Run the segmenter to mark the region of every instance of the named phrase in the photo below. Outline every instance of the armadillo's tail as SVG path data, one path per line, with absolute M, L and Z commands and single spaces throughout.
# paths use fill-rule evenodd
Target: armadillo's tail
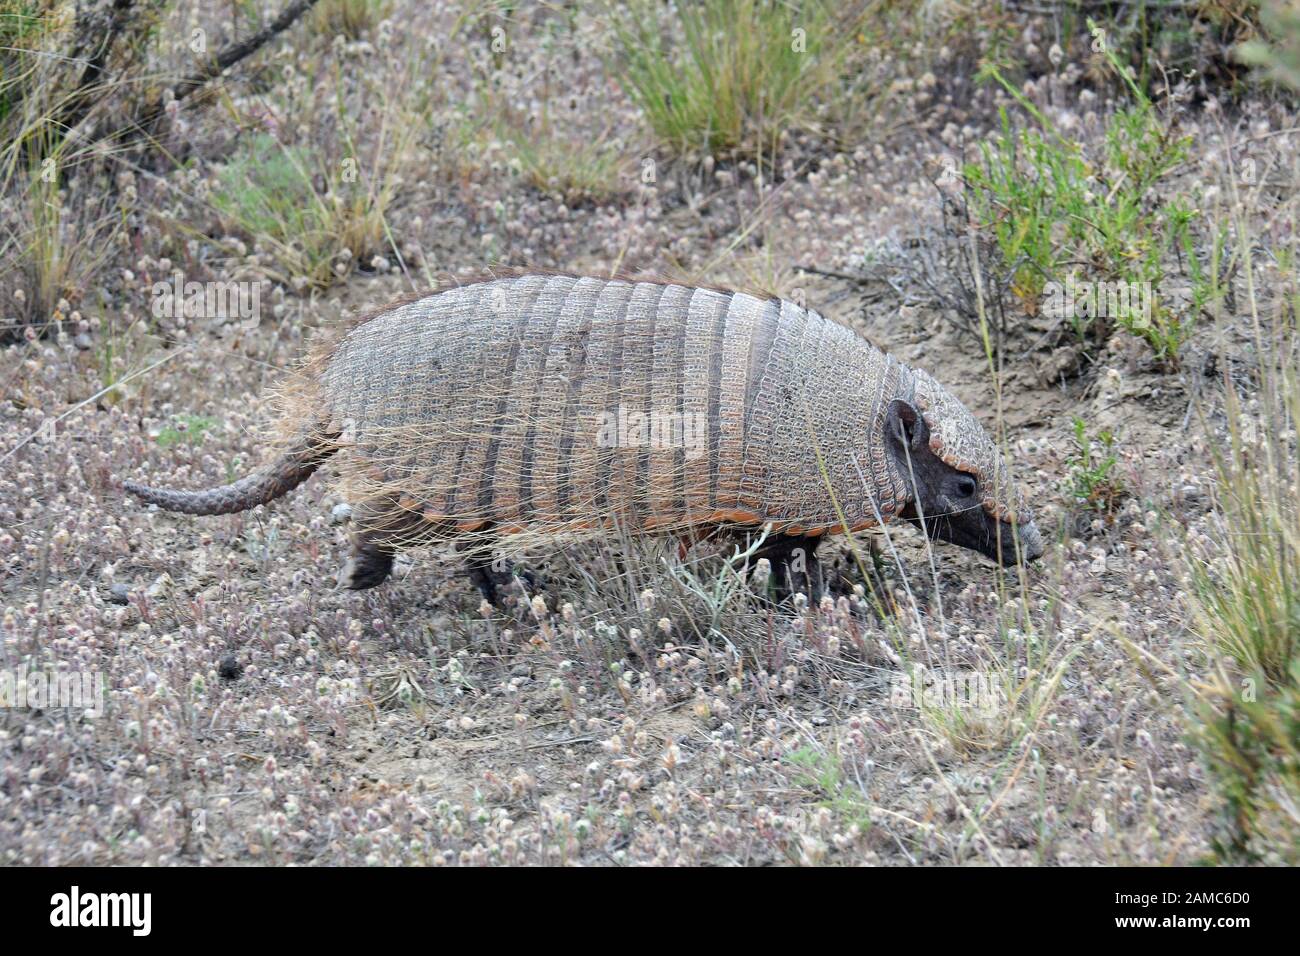
M 130 481 L 122 483 L 124 490 L 165 510 L 198 515 L 216 515 L 240 512 L 271 501 L 284 495 L 306 481 L 323 462 L 338 449 L 337 434 L 317 433 L 299 440 L 274 462 L 265 468 L 228 485 L 195 492 L 145 486 Z

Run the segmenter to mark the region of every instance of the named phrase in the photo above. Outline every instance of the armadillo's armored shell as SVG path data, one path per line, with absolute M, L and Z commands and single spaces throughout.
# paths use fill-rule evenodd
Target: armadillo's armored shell
M 1018 487 L 1013 481 L 1002 455 L 984 428 L 961 402 L 923 370 L 912 370 L 916 404 L 930 430 L 930 449 L 949 466 L 979 477 L 983 505 L 986 512 L 1001 521 L 1012 522 L 1028 527 L 1032 525 L 1032 515 Z
M 372 501 L 461 532 L 489 524 L 497 530 L 559 531 L 617 524 L 645 528 L 771 521 L 787 532 L 873 526 L 897 514 L 907 500 L 903 477 L 885 451 L 882 422 L 891 399 L 912 397 L 912 372 L 843 327 L 787 301 L 671 284 L 531 275 L 485 281 L 443 291 L 379 314 L 353 329 L 327 359 L 322 376 L 324 411 L 357 451 L 344 474 L 349 500 Z

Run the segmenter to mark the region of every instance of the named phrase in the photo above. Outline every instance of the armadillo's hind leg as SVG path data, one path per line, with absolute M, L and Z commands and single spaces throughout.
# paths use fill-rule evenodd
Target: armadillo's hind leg
M 340 570 L 337 579 L 339 587 L 354 590 L 361 590 L 375 587 L 384 582 L 392 571 L 396 550 L 367 539 L 364 535 L 354 535 L 350 555 Z
M 440 526 L 428 521 L 420 510 L 402 505 L 402 500 L 389 496 L 356 506 L 351 517 L 352 529 L 350 536 L 351 548 L 349 556 L 338 575 L 339 587 L 360 591 L 383 584 L 391 573 L 396 555 L 400 549 L 420 546 L 439 537 Z
M 342 589 L 361 590 L 376 587 L 384 582 L 390 575 L 399 546 L 418 543 L 416 532 L 420 526 L 420 519 L 416 514 L 401 509 L 396 502 L 385 500 L 356 506 L 351 517 L 350 554 L 338 574 L 338 584 Z

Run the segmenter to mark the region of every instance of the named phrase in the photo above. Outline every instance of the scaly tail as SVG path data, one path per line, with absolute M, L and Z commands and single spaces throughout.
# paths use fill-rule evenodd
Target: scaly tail
M 145 486 L 129 481 L 123 483 L 123 490 L 165 510 L 198 515 L 216 515 L 240 512 L 271 501 L 284 495 L 305 481 L 339 447 L 335 441 L 339 433 L 329 434 L 318 432 L 300 440 L 268 467 L 228 485 L 195 492 Z

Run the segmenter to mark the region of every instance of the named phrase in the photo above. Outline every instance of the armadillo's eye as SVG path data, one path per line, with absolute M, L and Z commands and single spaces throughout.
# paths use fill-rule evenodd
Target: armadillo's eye
M 962 474 L 957 477 L 956 488 L 957 493 L 960 498 L 969 498 L 975 495 L 977 488 L 977 482 L 972 476 Z

